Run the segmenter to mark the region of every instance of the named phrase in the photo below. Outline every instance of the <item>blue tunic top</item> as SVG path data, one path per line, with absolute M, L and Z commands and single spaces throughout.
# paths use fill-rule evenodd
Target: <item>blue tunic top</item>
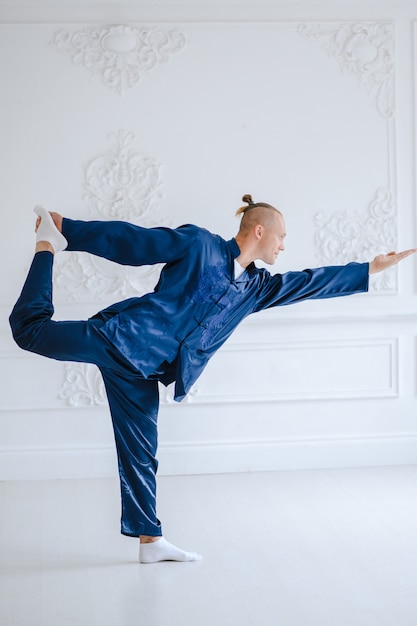
M 127 360 L 132 368 L 146 378 L 158 378 L 166 385 L 175 381 L 175 401 L 183 399 L 212 356 L 227 339 L 239 323 L 249 314 L 275 306 L 285 305 L 308 299 L 330 298 L 368 291 L 369 263 L 351 263 L 345 266 L 333 266 L 272 275 L 265 269 L 259 269 L 252 262 L 238 279 L 234 279 L 234 261 L 241 253 L 235 238 L 228 241 L 202 228 L 188 224 L 175 229 L 165 228 L 144 228 L 124 222 L 87 222 L 64 219 L 63 233 L 67 240 L 69 251 L 85 251 L 114 261 L 120 264 L 136 266 L 165 263 L 154 291 L 143 296 L 131 298 L 115 304 L 93 316 L 103 321 L 100 331 Z

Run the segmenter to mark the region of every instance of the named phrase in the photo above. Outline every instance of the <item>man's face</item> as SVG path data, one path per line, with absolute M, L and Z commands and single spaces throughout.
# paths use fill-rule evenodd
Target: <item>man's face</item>
M 283 218 L 280 214 L 276 214 L 276 219 L 274 224 L 267 228 L 263 226 L 262 234 L 259 240 L 259 259 L 270 265 L 274 264 L 280 252 L 285 250 L 284 241 L 286 234 L 285 223 Z

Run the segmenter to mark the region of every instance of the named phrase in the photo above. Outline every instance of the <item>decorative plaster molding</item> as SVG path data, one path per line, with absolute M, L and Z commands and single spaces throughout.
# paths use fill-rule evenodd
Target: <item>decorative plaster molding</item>
M 171 226 L 172 222 L 159 216 L 156 211 L 157 204 L 162 196 L 159 166 L 156 161 L 133 150 L 132 143 L 135 138 L 134 134 L 121 130 L 109 135 L 111 146 L 107 152 L 94 158 L 86 168 L 85 198 L 89 201 L 90 214 L 96 219 L 117 219 L 140 223 L 141 226 L 149 227 L 157 225 Z M 56 260 L 55 283 L 58 299 L 69 301 L 103 301 L 109 297 L 122 299 L 133 296 L 140 296 L 154 288 L 159 276 L 160 265 L 133 268 L 129 266 L 116 265 L 106 260 L 79 252 L 73 252 L 69 255 L 59 255 Z
M 57 261 L 54 282 L 57 294 L 62 300 L 69 301 L 98 302 L 107 301 L 109 297 L 114 301 L 134 296 L 139 297 L 152 290 L 157 282 L 161 265 L 150 266 L 134 268 L 113 263 L 95 256 L 80 252 L 74 252 L 69 255 L 63 256 Z
M 135 152 L 131 145 L 135 138 L 135 134 L 120 130 L 109 135 L 111 146 L 109 151 L 93 159 L 86 168 L 86 179 L 85 188 L 87 192 L 85 196 L 89 203 L 91 212 L 97 216 L 109 219 L 134 220 L 140 220 L 141 225 L 145 225 L 144 220 L 149 211 L 162 196 L 161 190 L 160 167 L 154 159 Z
M 82 363 L 66 363 L 64 367 L 64 380 L 59 391 L 59 398 L 65 401 L 68 406 L 76 408 L 107 406 L 107 398 L 103 380 L 99 371 L 94 365 Z M 174 402 L 173 385 L 166 387 L 159 385 L 161 405 L 172 405 Z M 189 402 L 198 392 L 196 386 L 193 386 L 183 403 Z
M 63 30 L 56 32 L 51 45 L 61 52 L 69 55 L 75 64 L 82 65 L 91 72 L 92 76 L 100 76 L 104 84 L 120 95 L 122 95 L 139 81 L 142 75 L 149 72 L 158 64 L 167 62 L 172 54 L 178 53 L 185 47 L 186 41 L 184 35 L 174 30 L 168 31 L 154 29 L 144 29 L 140 30 L 127 25 L 115 25 L 102 28 L 89 28 L 71 33 Z
M 349 73 L 355 76 L 359 84 L 368 94 L 376 106 L 380 114 L 386 119 L 392 118 L 394 114 L 394 24 L 390 22 L 367 22 L 363 23 L 319 24 L 304 23 L 299 25 L 298 30 L 299 34 L 309 41 L 319 44 L 331 56 L 337 58 L 343 74 Z
M 325 265 L 344 264 L 351 261 L 364 262 L 368 261 L 378 254 L 396 249 L 396 213 L 391 194 L 388 189 L 380 188 L 365 213 L 341 211 L 328 215 L 320 213 L 316 215 L 315 220 L 316 231 L 315 238 L 316 253 L 319 263 Z M 391 292 L 396 290 L 396 271 L 394 267 L 384 272 L 371 276 L 371 287 L 373 291 L 386 291 Z
M 59 397 L 65 400 L 68 405 L 75 408 L 91 406 L 101 406 L 107 403 L 105 388 L 100 372 L 95 366 L 83 363 L 72 363 L 64 365 L 64 380 L 59 392 Z
M 355 339 L 348 340 L 314 341 L 291 341 L 273 342 L 267 341 L 255 344 L 226 345 L 221 351 L 216 368 L 208 365 L 207 372 L 198 385 L 194 386 L 183 402 L 198 405 L 209 405 L 248 402 L 257 403 L 287 401 L 291 402 L 319 400 L 321 401 L 337 399 L 398 397 L 398 338 L 383 338 Z M 227 385 L 227 392 L 224 385 L 219 384 L 220 368 L 227 372 L 232 360 L 255 364 L 258 358 L 260 364 L 277 353 L 285 354 L 286 361 L 296 358 L 298 362 L 303 362 L 303 358 L 320 362 L 320 355 L 324 353 L 336 362 L 342 362 L 348 358 L 352 358 L 352 349 L 363 362 L 374 362 L 376 357 L 382 363 L 385 374 L 377 387 L 370 367 L 368 377 L 362 378 L 360 374 L 348 381 L 341 387 L 336 379 L 318 388 L 309 380 L 309 376 L 300 376 L 304 383 L 287 388 L 286 385 L 269 387 L 260 373 L 260 379 L 252 385 L 243 385 L 237 380 Z M 106 403 L 104 385 L 97 369 L 91 365 L 76 363 L 65 364 L 65 378 L 59 396 L 73 407 L 101 406 Z M 166 387 L 159 385 L 161 405 L 173 405 L 173 386 Z
M 327 401 L 338 399 L 399 397 L 399 337 L 363 338 L 352 337 L 348 339 L 327 339 L 277 341 L 268 339 L 255 343 L 226 344 L 218 353 L 215 365 L 210 362 L 199 382 L 199 392 L 192 404 L 225 404 L 278 402 Z M 241 364 L 241 379 L 225 379 L 225 372 L 231 372 L 235 363 Z

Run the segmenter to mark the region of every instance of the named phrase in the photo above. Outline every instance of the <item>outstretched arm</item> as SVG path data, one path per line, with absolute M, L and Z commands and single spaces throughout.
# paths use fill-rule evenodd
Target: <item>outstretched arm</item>
M 68 242 L 67 251 L 84 251 L 124 265 L 138 266 L 172 262 L 182 257 L 193 243 L 198 228 L 188 225 L 174 229 L 161 227 L 155 228 L 145 228 L 122 221 L 83 221 L 64 218 L 59 213 L 50 213 L 57 228 L 64 235 Z
M 373 261 L 370 262 L 369 267 L 369 274 L 371 274 L 383 271 L 396 264 L 407 257 L 417 252 L 417 248 L 413 248 L 399 253 L 393 252 L 386 254 L 382 254 L 375 257 Z
M 367 291 L 368 287 L 369 274 L 380 272 L 389 268 L 417 251 L 416 248 L 397 253 L 395 252 L 379 255 L 369 263 L 350 263 L 344 266 L 331 266 L 306 270 L 299 272 L 289 272 L 272 276 L 265 270 L 263 274 L 263 281 L 255 310 L 259 310 L 270 307 L 291 304 L 308 299 L 318 299 L 344 296 Z

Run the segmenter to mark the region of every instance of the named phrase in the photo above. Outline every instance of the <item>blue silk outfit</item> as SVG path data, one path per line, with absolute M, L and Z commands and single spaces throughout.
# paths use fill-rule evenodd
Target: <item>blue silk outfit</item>
M 337 297 L 367 291 L 369 263 L 357 263 L 272 275 L 267 270 L 256 268 L 252 262 L 238 279 L 234 279 L 234 259 L 241 254 L 236 239 L 226 240 L 194 225 L 185 225 L 176 229 L 162 228 L 147 229 L 124 222 L 88 222 L 63 219 L 63 233 L 68 242 L 67 251 L 84 251 L 124 265 L 137 266 L 165 263 L 154 292 L 119 302 L 101 311 L 86 321 L 53 321 L 52 288 L 53 254 L 39 251 L 35 256 L 23 289 L 10 317 L 13 336 L 21 348 L 58 360 L 94 363 L 100 368 L 107 393 L 117 448 L 122 501 L 121 533 L 131 536 L 163 534 L 156 513 L 157 419 L 159 405 L 158 380 L 167 385 L 175 381 L 175 401 L 181 401 L 199 376 L 210 358 L 222 345 L 241 321 L 250 314 L 271 307 L 290 304 L 303 300 Z

